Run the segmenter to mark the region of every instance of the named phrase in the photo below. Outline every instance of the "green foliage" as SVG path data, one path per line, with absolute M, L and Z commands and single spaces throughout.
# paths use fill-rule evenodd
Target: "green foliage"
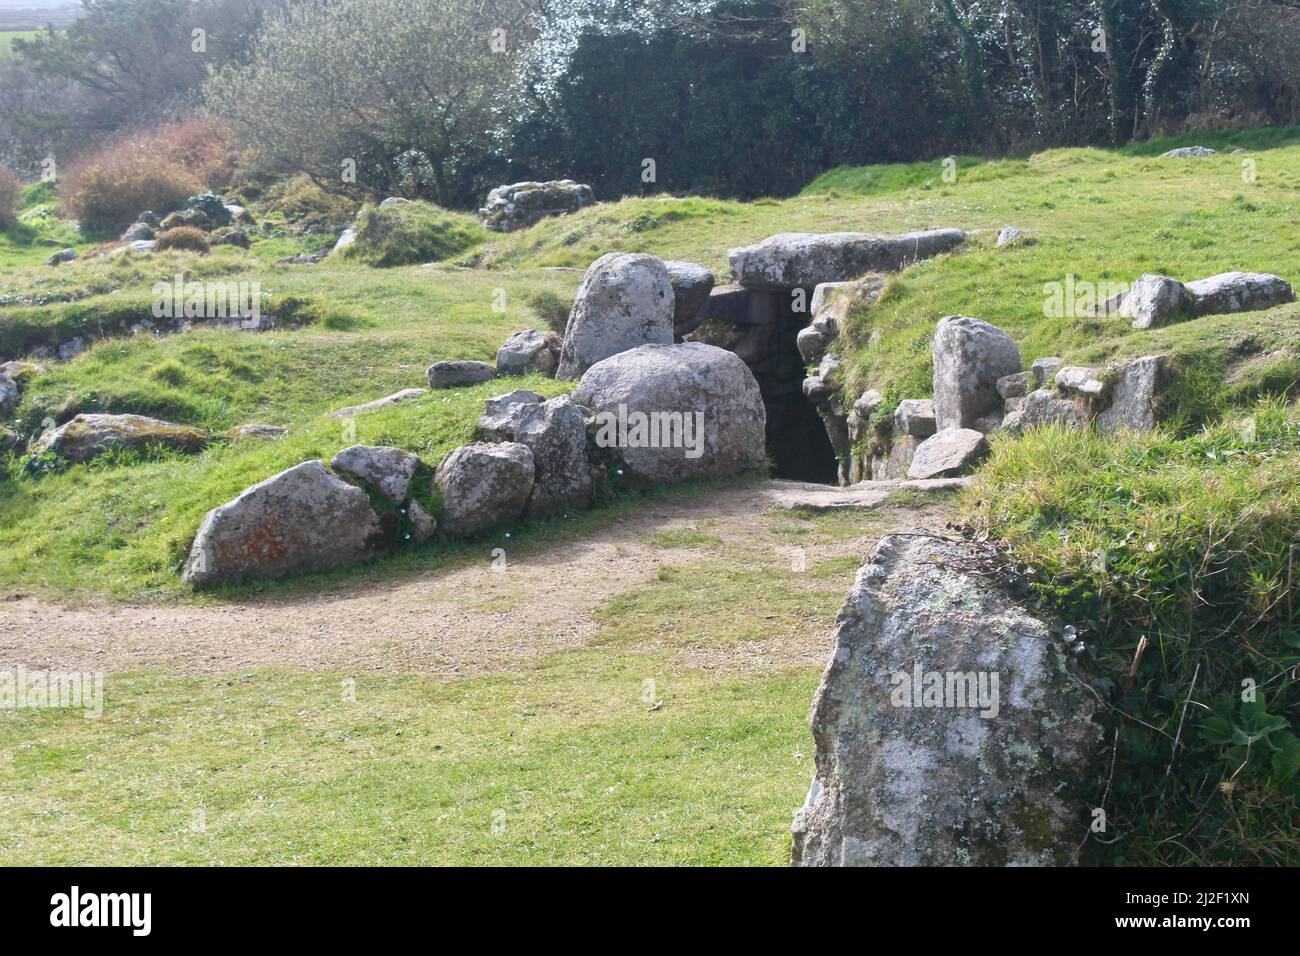
M 465 256 L 485 240 L 487 233 L 472 216 L 447 211 L 423 202 L 396 203 L 386 207 L 371 205 L 363 207 L 357 218 L 356 241 L 342 252 L 343 257 L 378 267 L 387 267 L 440 261 Z
M 229 224 L 231 220 L 230 212 L 226 209 L 223 197 L 213 192 L 207 192 L 185 198 L 182 208 L 188 210 L 197 210 L 203 212 L 212 226 L 221 226 Z
M 528 304 L 546 327 L 560 334 L 565 332 L 573 303 L 572 297 L 566 297 L 551 289 L 540 289 L 528 296 Z
M 1106 741 L 1118 740 L 1118 767 L 1105 808 L 1110 822 L 1107 841 L 1088 850 L 1099 863 L 1291 863 L 1300 861 L 1294 827 L 1300 790 L 1294 778 L 1294 731 L 1300 727 L 1300 688 L 1292 670 L 1300 660 L 1300 621 L 1295 604 L 1295 571 L 1300 542 L 1300 485 L 1295 480 L 1300 451 L 1300 409 L 1264 401 L 1246 419 L 1228 420 L 1181 439 L 1166 431 L 1118 440 L 1048 427 L 1017 440 L 998 438 L 964 503 L 976 531 L 1004 541 L 1045 606 L 1076 629 L 1090 651 L 1083 663 L 1105 700 Z M 1259 703 L 1237 705 L 1244 688 L 1258 685 Z

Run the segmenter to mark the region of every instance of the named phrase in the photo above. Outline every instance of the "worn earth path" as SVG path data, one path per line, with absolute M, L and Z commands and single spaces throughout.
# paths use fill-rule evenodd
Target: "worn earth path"
M 264 667 L 430 672 L 453 679 L 502 672 L 543 654 L 580 646 L 601 629 L 597 611 L 612 598 L 655 580 L 665 563 L 784 561 L 793 544 L 806 549 L 812 562 L 867 555 L 881 534 L 909 530 L 941 530 L 950 516 L 951 496 L 941 492 L 962 484 L 956 480 L 924 482 L 877 482 L 845 490 L 773 480 L 749 487 L 708 489 L 690 497 L 658 502 L 583 539 L 563 541 L 499 572 L 487 560 L 378 585 L 370 583 L 319 595 L 257 599 L 242 603 L 139 605 L 104 603 L 65 605 L 22 596 L 0 603 L 0 667 L 118 672 L 155 668 L 186 674 L 221 673 Z M 688 647 L 684 652 L 692 665 L 743 671 L 821 663 L 831 640 L 826 620 L 810 614 L 806 626 L 786 640 L 718 650 Z M 845 593 L 853 580 L 850 561 L 841 575 L 808 575 L 802 586 Z M 803 537 L 790 537 L 791 513 L 803 515 Z M 726 607 L 718 613 L 745 614 L 745 607 Z

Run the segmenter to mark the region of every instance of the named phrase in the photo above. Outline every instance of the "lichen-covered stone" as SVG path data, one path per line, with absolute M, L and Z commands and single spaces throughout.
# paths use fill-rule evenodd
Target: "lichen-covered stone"
M 566 180 L 544 182 L 523 182 L 495 187 L 489 192 L 484 206 L 479 211 L 483 225 L 491 231 L 510 232 L 530 226 L 547 217 L 572 213 L 594 203 L 594 196 L 590 186 Z
M 584 412 L 566 394 L 541 403 L 525 402 L 514 403 L 499 413 L 482 416 L 478 427 L 494 440 L 521 443 L 532 451 L 535 472 L 534 482 L 525 509 L 526 516 L 546 519 L 565 509 L 588 508 L 593 500 Z
M 334 456 L 330 464 L 335 471 L 356 478 L 394 504 L 400 504 L 407 496 L 409 486 L 419 469 L 421 462 L 418 456 L 395 447 L 355 445 L 344 449 Z
M 574 379 L 581 377 L 591 366 L 618 353 L 647 344 L 671 344 L 674 338 L 673 323 L 675 296 L 668 272 L 663 262 L 654 256 L 642 254 L 610 253 L 599 258 L 589 267 L 579 287 L 564 335 L 557 378 Z
M 805 804 L 794 814 L 792 860 L 795 865 L 1019 866 L 1068 864 L 1088 824 L 1101 735 L 1094 718 L 1096 701 L 1072 672 L 1070 656 L 1047 622 L 1029 612 L 990 572 L 999 566 L 985 546 L 920 535 L 885 537 L 860 572 L 838 617 L 834 650 L 813 702 L 811 722 L 817 768 Z
M 1192 301 L 1185 286 L 1177 280 L 1161 275 L 1143 274 L 1131 287 L 1124 296 L 1119 306 L 1119 315 L 1132 320 L 1132 327 L 1142 329 L 1161 326 L 1174 321 L 1185 314 Z
M 674 295 L 673 329 L 674 335 L 678 340 L 698 326 L 697 317 L 701 316 L 701 311 L 709 301 L 715 282 L 714 274 L 703 266 L 693 262 L 665 260 L 664 265 L 668 272 Z
M 970 428 L 982 416 L 999 409 L 1001 402 L 995 385 L 1002 377 L 1019 372 L 1022 364 L 1018 346 L 1005 332 L 982 320 L 965 316 L 949 316 L 939 320 L 932 344 L 934 370 L 933 374 L 934 402 L 938 428 Z
M 1193 298 L 1192 311 L 1197 315 L 1203 315 L 1262 310 L 1293 301 L 1295 297 L 1291 285 L 1276 275 L 1260 273 L 1227 272 L 1189 283 L 1186 288 Z
M 907 477 L 914 479 L 953 477 L 968 473 L 988 454 L 989 448 L 985 436 L 977 430 L 965 428 L 948 428 L 940 430 L 922 442 L 916 449 L 907 471 Z
M 937 426 L 933 401 L 928 399 L 905 399 L 900 401 L 895 413 L 895 434 L 907 435 L 922 439 L 930 437 L 937 431 Z
M 561 341 L 556 332 L 530 329 L 512 334 L 496 352 L 496 371 L 499 376 L 523 375 L 534 372 L 546 376 L 553 376 L 558 365 Z
M 1161 385 L 1165 366 L 1165 355 L 1143 356 L 1122 366 L 1115 377 L 1109 406 L 1096 416 L 1096 426 L 1101 432 L 1112 433 L 1121 430 L 1147 432 L 1152 430 L 1156 423 L 1155 397 Z
M 940 229 L 887 236 L 850 232 L 818 234 L 806 233 L 787 233 L 771 236 L 756 245 L 728 250 L 728 260 L 734 280 L 743 286 L 755 289 L 813 289 L 823 283 L 848 281 L 870 272 L 894 272 L 909 264 L 949 251 L 965 240 L 965 233 L 957 229 Z
M 526 445 L 509 442 L 500 444 L 476 443 L 460 447 L 452 451 L 437 468 L 434 485 L 442 501 L 443 512 L 441 525 L 446 533 L 460 537 L 469 536 L 496 525 L 517 520 L 522 514 L 533 485 L 535 471 L 532 453 Z
M 232 501 L 210 510 L 198 530 L 182 575 L 184 582 L 195 587 L 250 578 L 272 578 L 295 572 L 328 569 L 372 557 L 386 546 L 382 527 L 365 491 L 329 473 L 321 461 L 307 461 L 248 488 Z
M 1088 405 L 1086 399 L 1070 399 L 1050 387 L 1032 391 L 1016 408 L 1009 410 L 1003 421 L 1002 428 L 1010 434 L 1019 434 L 1031 428 L 1052 424 L 1079 430 L 1086 428 L 1089 422 Z
M 341 408 L 329 413 L 329 417 L 336 418 L 346 418 L 353 417 L 358 414 L 386 407 L 394 403 L 406 401 L 420 397 L 428 393 L 428 389 L 422 388 L 409 388 L 363 404 Z
M 188 453 L 198 452 L 208 444 L 212 437 L 209 432 L 195 427 L 176 424 L 140 415 L 79 414 L 64 425 L 47 430 L 33 446 L 33 453 L 51 452 L 74 464 L 88 461 L 111 450 L 142 451 L 151 448 L 162 448 Z

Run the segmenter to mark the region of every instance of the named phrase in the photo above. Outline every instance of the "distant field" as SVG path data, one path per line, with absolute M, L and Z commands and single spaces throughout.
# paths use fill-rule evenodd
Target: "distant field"
M 26 39 L 35 36 L 38 31 L 34 30 L 16 30 L 12 31 L 4 31 L 0 32 L 0 58 L 9 56 L 12 51 L 12 44 L 15 39 Z

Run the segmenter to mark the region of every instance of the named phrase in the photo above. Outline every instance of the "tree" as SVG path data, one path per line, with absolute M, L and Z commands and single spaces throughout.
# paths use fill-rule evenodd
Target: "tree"
M 531 17 L 536 5 L 526 0 L 306 0 L 269 19 L 255 44 L 249 65 L 221 70 L 206 85 L 207 106 L 232 125 L 236 135 L 271 171 L 305 172 L 326 189 L 354 185 L 373 194 L 400 193 L 428 198 L 444 206 L 464 206 L 476 200 L 475 172 L 499 138 L 499 117 L 519 56 L 533 37 Z

